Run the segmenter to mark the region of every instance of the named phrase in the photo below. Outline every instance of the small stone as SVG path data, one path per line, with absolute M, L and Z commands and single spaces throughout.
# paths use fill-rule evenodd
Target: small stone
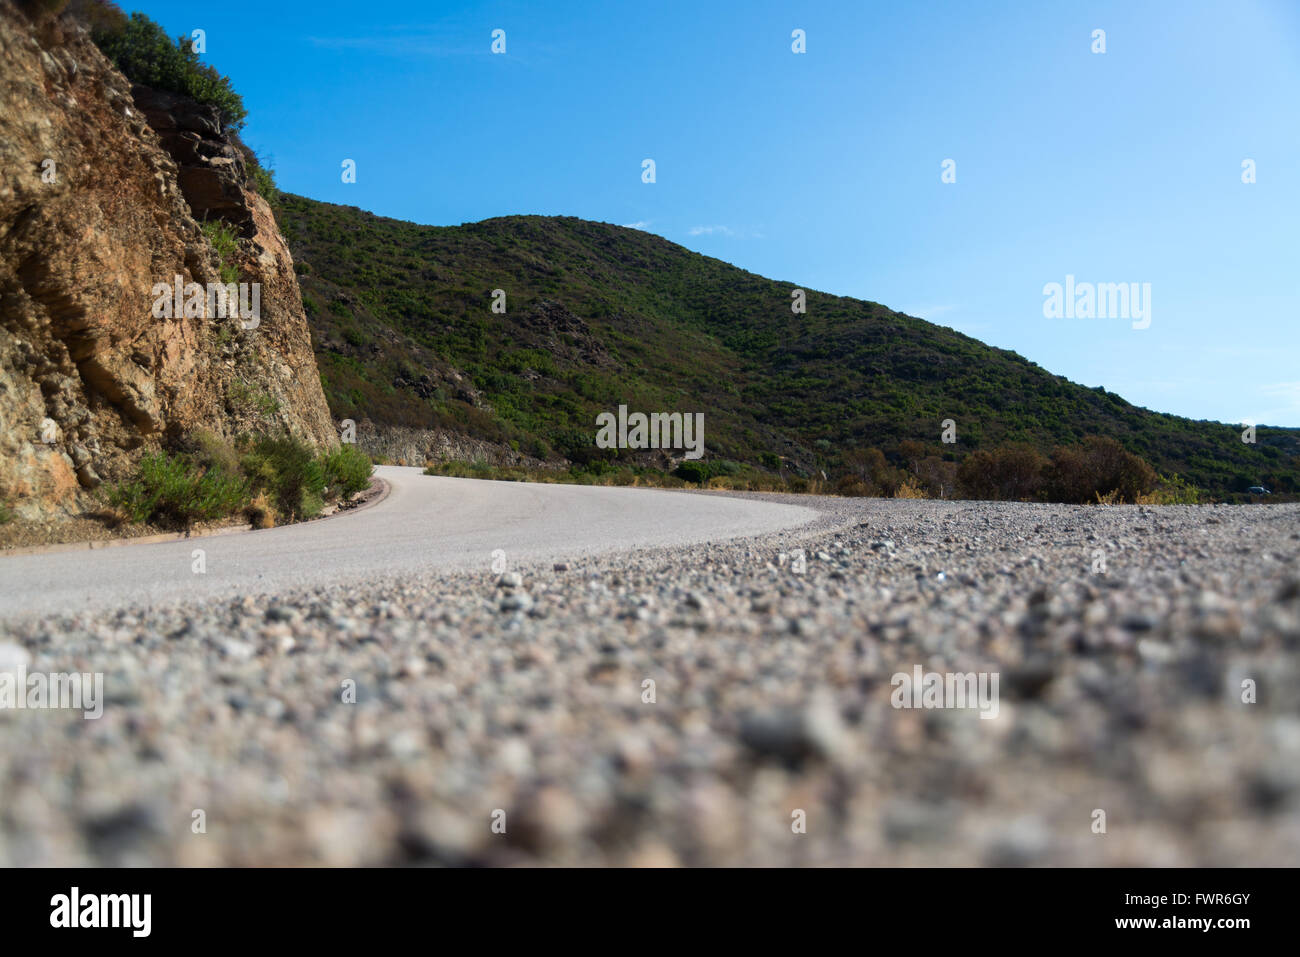
M 1142 660 L 1155 664 L 1164 664 L 1174 660 L 1175 652 L 1172 646 L 1166 643 L 1148 639 L 1144 639 L 1137 642 L 1137 651 Z
M 12 673 L 20 667 L 26 667 L 31 664 L 32 656 L 23 646 L 12 643 L 0 643 L 0 673 Z
M 534 602 L 530 595 L 525 592 L 519 592 L 505 595 L 501 600 L 499 606 L 502 611 L 527 611 L 533 607 Z
M 1155 628 L 1157 623 L 1155 618 L 1149 615 L 1138 613 L 1125 616 L 1122 621 L 1122 626 L 1127 630 L 1135 632 L 1144 632 L 1149 631 Z
M 227 657 L 239 661 L 246 661 L 251 659 L 256 653 L 256 648 L 251 644 L 246 642 L 235 640 L 230 640 L 223 643 L 222 648 L 223 654 Z
M 845 736 L 839 714 L 830 699 L 823 695 L 818 695 L 803 709 L 786 709 L 749 716 L 741 723 L 740 740 L 760 757 L 778 759 L 795 766 L 810 758 L 837 759 L 844 754 Z
M 411 657 L 404 662 L 399 672 L 399 676 L 404 677 L 413 677 L 417 678 L 422 676 L 426 673 L 427 663 L 418 657 Z

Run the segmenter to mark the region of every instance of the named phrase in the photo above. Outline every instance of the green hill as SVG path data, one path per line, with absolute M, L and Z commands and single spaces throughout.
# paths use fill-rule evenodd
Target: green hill
M 835 473 L 872 446 L 900 465 L 920 441 L 932 455 L 954 462 L 974 450 L 1021 442 L 1044 452 L 1097 435 L 1114 438 L 1165 475 L 1176 474 L 1221 498 L 1261 483 L 1277 491 L 1299 491 L 1300 430 L 1260 427 L 1256 445 L 1242 443 L 1240 427 L 1190 420 L 1137 408 L 1115 394 L 1076 385 L 1017 355 L 881 305 L 807 290 L 807 314 L 792 313 L 790 292 L 800 284 L 766 279 L 638 230 L 566 217 L 512 216 L 454 227 L 422 226 L 286 194 L 276 212 L 295 256 L 325 392 L 335 418 L 371 419 L 377 426 L 448 427 L 543 459 L 587 462 L 608 454 L 594 448 L 596 414 L 624 404 L 634 411 L 704 412 L 708 457 L 775 468 L 798 474 Z M 940 445 L 941 421 L 955 420 L 958 443 Z M 490 311 L 495 289 L 506 292 L 506 314 Z

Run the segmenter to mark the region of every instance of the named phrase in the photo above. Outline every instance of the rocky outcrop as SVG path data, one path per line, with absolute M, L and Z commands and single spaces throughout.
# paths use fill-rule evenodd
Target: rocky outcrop
M 355 422 L 356 447 L 383 462 L 415 466 L 456 461 L 469 463 L 480 462 L 495 466 L 566 469 L 569 463 L 561 459 L 542 460 L 502 445 L 474 438 L 463 433 L 441 428 L 431 429 L 388 425 L 378 426 L 368 418 Z
M 194 216 L 200 220 L 219 218 L 238 227 L 243 235 L 252 237 L 254 226 L 252 212 L 245 197 L 249 176 L 236 133 L 223 128 L 217 109 L 180 95 L 135 84 L 131 89 L 135 103 L 159 138 L 161 145 L 179 166 L 179 186 Z
M 0 502 L 27 520 L 77 514 L 96 503 L 89 490 L 128 473 L 142 452 L 201 427 L 229 437 L 248 432 L 286 432 L 319 446 L 337 443 L 320 383 L 290 253 L 267 203 L 249 187 L 239 146 L 204 109 L 138 87 L 136 93 L 75 22 L 66 17 L 32 20 L 9 0 L 0 0 L 0 285 Z M 232 278 L 260 289 L 257 321 L 168 310 L 155 318 L 155 285 L 219 283 Z M 240 237 L 224 263 L 205 235 L 198 219 L 221 217 Z
M 530 309 L 512 318 L 515 328 L 512 333 L 521 341 L 543 349 L 562 362 L 585 365 L 604 370 L 614 369 L 617 364 L 604 345 L 592 332 L 587 322 L 560 303 L 542 299 Z

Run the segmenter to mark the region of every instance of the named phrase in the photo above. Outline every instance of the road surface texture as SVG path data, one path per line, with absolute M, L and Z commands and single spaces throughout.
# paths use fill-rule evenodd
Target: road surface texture
M 0 561 L 0 619 L 142 603 L 152 605 L 205 598 L 277 593 L 292 588 L 326 586 L 371 577 L 388 577 L 435 568 L 488 568 L 494 549 L 506 549 L 515 560 L 589 555 L 640 546 L 664 546 L 720 540 L 798 525 L 816 517 L 812 509 L 713 496 L 684 498 L 665 491 L 522 483 L 497 483 L 423 475 L 419 468 L 380 467 L 375 472 L 392 486 L 383 505 L 254 535 L 218 536 L 135 548 L 51 553 Z M 194 549 L 203 550 L 204 574 L 194 573 Z
M 1294 865 L 1300 851 L 1300 506 L 1114 507 L 762 496 L 479 483 L 406 474 L 383 504 L 324 523 L 197 542 L 0 559 L 5 607 L 0 633 L 0 671 L 104 673 L 104 716 L 93 721 L 72 710 L 0 710 L 0 864 L 871 865 L 926 864 Z M 923 671 L 998 675 L 997 717 L 969 708 L 895 708 L 892 677 Z M 189 571 L 193 545 L 207 548 L 207 580 Z M 494 548 L 505 550 L 505 575 L 491 571 Z M 106 600 L 82 611 L 85 594 Z

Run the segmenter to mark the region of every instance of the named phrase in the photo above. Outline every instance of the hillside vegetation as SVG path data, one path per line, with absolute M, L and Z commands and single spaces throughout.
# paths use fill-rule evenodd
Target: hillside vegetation
M 638 230 L 566 217 L 512 216 L 454 227 L 422 226 L 286 194 L 276 211 L 295 258 L 325 393 L 335 418 L 370 419 L 377 427 L 451 428 L 543 460 L 564 459 L 585 468 L 651 464 L 648 454 L 595 448 L 595 415 L 608 410 L 705 412 L 707 461 L 783 477 L 795 476 L 878 493 L 911 481 L 944 495 L 961 472 L 987 495 L 1058 498 L 1070 484 L 1060 472 L 1086 453 L 1088 438 L 1109 437 L 1163 476 L 1230 500 L 1260 483 L 1278 492 L 1297 492 L 1298 431 L 1259 427 L 1256 445 L 1244 444 L 1238 426 L 1194 421 L 1141 409 L 1112 393 L 1071 383 L 1014 354 L 876 303 L 808 291 L 806 315 L 791 312 L 791 291 L 800 284 L 766 279 Z M 957 443 L 939 442 L 944 419 L 955 420 Z M 505 314 L 490 311 L 496 289 L 506 294 Z

